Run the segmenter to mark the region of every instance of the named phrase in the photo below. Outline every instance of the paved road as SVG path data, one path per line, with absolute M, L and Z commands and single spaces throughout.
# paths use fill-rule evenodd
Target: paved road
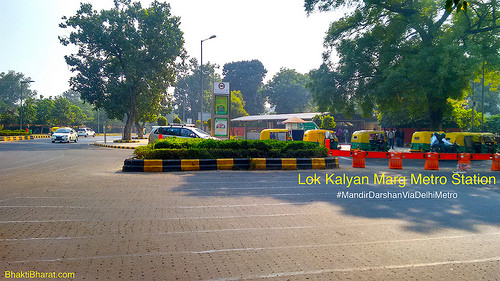
M 194 280 L 281 279 L 352 280 L 496 280 L 500 274 L 500 195 L 498 183 L 453 184 L 452 172 L 457 163 L 440 161 L 441 171 L 430 173 L 423 170 L 423 160 L 404 161 L 404 170 L 387 170 L 387 160 L 367 159 L 367 169 L 352 169 L 350 159 L 340 158 L 341 169 L 304 171 L 215 171 L 160 174 L 120 173 L 123 159 L 131 155 L 131 151 L 90 146 L 90 140 L 81 139 L 77 144 L 53 144 L 48 140 L 23 141 L 0 144 L 0 266 L 3 271 L 74 272 L 77 280 Z M 473 162 L 474 174 L 498 181 L 498 173 L 489 172 L 490 161 Z M 446 176 L 446 184 L 411 184 L 411 178 Z M 363 184 L 332 183 L 337 176 L 354 179 L 366 176 L 368 181 Z M 404 196 L 435 196 L 440 192 L 456 198 L 405 199 Z M 392 196 L 401 198 L 368 198 L 346 199 L 355 193 L 359 196 Z M 375 183 L 383 174 L 387 184 Z M 397 179 L 406 178 L 405 187 Z

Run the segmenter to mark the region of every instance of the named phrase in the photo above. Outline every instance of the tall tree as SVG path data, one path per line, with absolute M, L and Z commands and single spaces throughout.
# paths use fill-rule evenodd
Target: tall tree
M 41 131 L 43 134 L 43 128 L 45 127 L 49 127 L 53 125 L 54 125 L 54 118 L 53 114 L 54 108 L 54 101 L 50 98 L 42 98 L 37 102 L 36 109 L 36 119 L 35 123 L 42 126 L 42 131 Z
M 175 108 L 176 108 L 175 112 L 184 122 L 188 118 L 192 118 L 192 120 L 197 120 L 197 115 L 200 110 L 200 93 L 201 89 L 200 68 L 198 61 L 194 58 L 185 61 L 182 71 L 179 71 L 174 93 Z M 218 65 L 207 63 L 203 65 L 204 76 L 203 74 L 203 108 L 205 112 L 210 111 L 212 92 L 212 83 L 221 81 L 220 75 L 216 71 Z
M 224 82 L 231 82 L 231 90 L 237 91 L 241 91 L 243 98 L 246 102 L 245 109 L 249 114 L 259 114 L 264 112 L 265 97 L 260 94 L 259 91 L 263 84 L 263 80 L 267 72 L 262 63 L 258 60 L 254 60 L 250 61 L 243 61 L 228 63 L 224 65 L 223 70 Z
M 71 103 L 65 98 L 60 96 L 54 99 L 54 106 L 52 112 L 55 124 L 61 126 L 68 126 L 73 123 L 74 119 L 72 118 L 71 109 Z
M 459 99 L 482 62 L 498 56 L 498 36 L 491 36 L 499 28 L 496 14 L 496 1 L 484 1 L 471 3 L 467 12 L 456 13 L 452 18 L 441 1 L 393 0 L 376 1 L 316 0 L 305 0 L 306 11 L 327 10 L 343 6 L 352 5 L 357 8 L 350 14 L 332 24 L 324 42 L 330 48 L 325 55 L 325 64 L 311 73 L 313 97 L 320 106 L 340 107 L 345 111 L 352 111 L 357 108 L 369 115 L 375 107 L 382 112 L 399 110 L 406 105 L 411 114 L 417 115 L 422 111 L 429 115 L 432 129 L 441 129 L 444 116 L 450 113 L 452 107 L 447 102 L 448 98 Z M 329 58 L 334 48 L 341 58 L 337 66 L 333 65 Z M 340 105 L 333 104 L 341 99 Z
M 275 113 L 289 113 L 304 112 L 308 107 L 312 98 L 310 92 L 306 87 L 309 80 L 308 76 L 294 71 L 296 70 L 283 68 L 262 88 L 261 94 L 268 98 L 268 102 L 275 107 Z
M 22 110 L 21 109 L 20 114 L 22 117 L 23 123 L 27 125 L 34 124 L 34 123 L 36 119 L 36 100 L 30 97 L 23 101 Z
M 245 102 L 240 91 L 231 91 L 231 104 L 230 115 L 230 119 L 232 119 L 244 116 L 248 116 L 248 113 L 244 110 Z
M 19 106 L 21 97 L 21 81 L 28 81 L 32 78 L 27 77 L 22 73 L 16 72 L 11 70 L 6 73 L 4 72 L 0 73 L 0 101 L 4 102 L 5 109 L 9 109 L 11 110 L 18 106 Z M 27 83 L 22 86 L 23 91 L 22 96 L 23 100 L 30 98 L 36 97 L 36 91 L 30 90 L 30 83 Z
M 76 75 L 69 80 L 73 89 L 81 93 L 81 98 L 99 108 L 103 108 L 109 117 L 121 119 L 125 116 L 126 122 L 123 134 L 123 139 L 130 139 L 133 125 L 137 115 L 138 102 L 143 95 L 159 97 L 167 97 L 167 89 L 175 81 L 175 60 L 181 52 L 183 41 L 183 34 L 179 28 L 180 19 L 171 15 L 169 4 L 156 1 L 152 2 L 150 8 L 143 8 L 139 2 L 133 3 L 129 0 L 115 0 L 115 7 L 109 10 L 95 11 L 90 4 L 81 4 L 80 8 L 75 15 L 69 18 L 62 17 L 64 21 L 59 27 L 72 29 L 69 37 L 59 37 L 63 45 L 75 44 L 78 48 L 78 53 L 65 57 L 66 61 Z

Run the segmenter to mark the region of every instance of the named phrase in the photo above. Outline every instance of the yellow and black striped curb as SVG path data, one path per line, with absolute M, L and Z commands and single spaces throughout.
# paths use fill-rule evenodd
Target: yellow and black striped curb
M 128 146 L 112 145 L 98 143 L 94 143 L 94 145 L 104 147 L 110 148 L 127 149 L 134 149 L 137 147 Z
M 138 143 L 141 141 L 133 140 L 113 140 L 114 143 Z
M 50 135 L 31 135 L 27 136 L 0 136 L 0 141 L 13 141 L 26 140 L 44 138 L 50 138 Z
M 327 158 L 240 158 L 218 159 L 126 159 L 122 170 L 125 172 L 163 172 L 186 171 L 211 170 L 286 170 L 309 169 L 330 169 L 339 167 L 338 157 L 329 157 Z
M 148 139 L 148 137 L 132 137 L 132 139 Z

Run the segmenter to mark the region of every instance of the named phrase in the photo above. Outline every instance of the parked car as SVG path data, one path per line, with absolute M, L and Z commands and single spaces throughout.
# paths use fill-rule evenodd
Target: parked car
M 95 137 L 95 132 L 89 128 L 79 128 L 78 131 L 78 136 L 83 136 L 87 137 L 90 136 Z
M 76 143 L 78 140 L 78 136 L 77 132 L 73 129 L 68 127 L 63 127 L 58 129 L 53 133 L 51 137 L 52 143 L 53 143 L 57 141 L 62 142 L 68 142 L 73 141 Z
M 190 138 L 217 139 L 200 129 L 193 127 L 189 127 L 181 125 L 170 125 L 168 126 L 154 126 L 149 135 L 148 142 L 152 143 L 159 139 L 161 139 L 169 137 Z

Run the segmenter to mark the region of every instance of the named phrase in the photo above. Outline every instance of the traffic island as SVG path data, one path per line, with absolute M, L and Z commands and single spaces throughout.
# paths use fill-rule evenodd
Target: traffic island
M 324 158 L 235 158 L 213 159 L 125 159 L 122 171 L 125 172 L 167 172 L 190 171 L 217 170 L 287 170 L 310 169 L 328 169 L 339 168 L 338 157 L 326 157 Z

